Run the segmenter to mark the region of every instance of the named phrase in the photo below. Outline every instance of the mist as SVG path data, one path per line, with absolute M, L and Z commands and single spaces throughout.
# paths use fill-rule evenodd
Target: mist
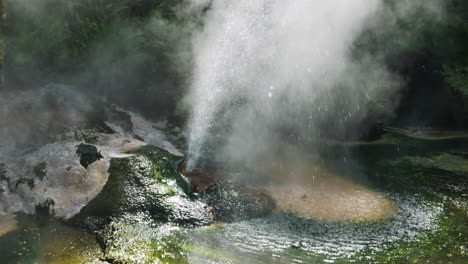
M 313 152 L 327 139 L 359 139 L 363 131 L 379 122 L 384 122 L 392 117 L 400 99 L 400 92 L 406 82 L 398 73 L 389 69 L 384 59 L 392 49 L 372 53 L 360 51 L 356 44 L 357 38 L 367 31 L 376 34 L 383 32 L 392 32 L 403 41 L 410 40 L 411 30 L 402 30 L 396 25 L 398 20 L 414 14 L 416 10 L 424 10 L 424 15 L 441 17 L 440 1 L 390 3 L 391 9 L 382 1 L 349 0 L 321 2 L 304 0 L 291 2 L 268 0 L 249 1 L 245 0 L 234 1 L 216 0 L 205 17 L 203 31 L 193 39 L 193 51 L 195 63 L 189 94 L 186 99 L 191 108 L 189 150 L 189 167 L 198 165 L 201 156 L 226 161 L 243 163 L 265 154 L 277 151 L 286 145 L 293 144 Z M 379 109 L 374 111 L 372 105 L 377 105 Z
M 468 1 L 456 0 L 121 0 L 0 0 L 0 258 L 2 263 L 262 263 L 391 263 L 424 262 L 457 263 L 467 258 L 468 122 L 468 25 L 466 21 Z
M 7 0 L 3 2 L 7 13 L 2 37 L 5 41 L 5 57 L 3 63 L 4 82 L 1 90 L 29 90 L 40 89 L 51 83 L 66 84 L 76 91 L 90 97 L 101 96 L 108 98 L 112 102 L 126 107 L 135 108 L 151 117 L 176 116 L 177 102 L 185 90 L 185 83 L 191 67 L 190 38 L 199 26 L 199 13 L 185 9 L 181 1 L 170 3 L 172 8 L 167 8 L 169 1 L 150 1 L 146 0 L 130 1 L 111 1 L 107 0 L 85 1 L 73 0 L 69 1 L 53 0 L 27 1 L 15 1 Z
M 184 3 L 174 4 L 174 9 L 167 13 L 160 12 L 162 1 L 110 1 L 106 0 L 86 1 L 73 0 L 69 1 L 53 0 L 27 1 L 5 0 L 4 4 L 7 16 L 2 27 L 5 55 L 2 64 L 2 82 L 0 86 L 0 158 L 30 150 L 54 141 L 56 136 L 64 132 L 93 126 L 93 121 L 105 119 L 105 109 L 113 103 L 142 113 L 149 118 L 166 118 L 181 119 L 178 110 L 178 102 L 185 90 L 185 83 L 192 64 L 190 45 L 191 34 L 198 31 L 201 10 L 197 7 L 186 8 Z
M 402 29 L 398 24 L 399 18 L 430 16 L 440 20 L 442 7 L 441 0 L 406 2 L 353 0 L 318 3 L 303 0 L 292 3 L 264 0 L 260 1 L 188 0 L 176 3 L 169 14 L 151 14 L 137 22 L 132 18 L 147 10 L 138 10 L 140 1 L 114 3 L 107 12 L 114 14 L 108 20 L 88 26 L 99 28 L 89 36 L 75 29 L 87 15 L 100 19 L 99 14 L 91 13 L 92 7 L 77 1 L 8 1 L 4 3 L 9 13 L 6 24 L 9 28 L 4 34 L 6 45 L 6 56 L 4 63 L 5 82 L 0 92 L 3 98 L 26 98 L 33 110 L 28 114 L 31 118 L 17 118 L 13 123 L 30 119 L 43 120 L 37 112 L 54 113 L 55 109 L 49 107 L 38 93 L 46 94 L 50 83 L 66 84 L 64 99 L 71 93 L 82 99 L 83 106 L 68 106 L 60 112 L 76 116 L 75 112 L 82 113 L 82 108 L 98 97 L 138 111 L 148 117 L 168 116 L 183 124 L 188 118 L 187 127 L 191 131 L 187 149 L 192 165 L 196 165 L 200 157 L 244 163 L 248 160 L 291 144 L 316 152 L 327 139 L 348 140 L 360 139 L 375 123 L 391 120 L 407 81 L 397 72 L 390 70 L 386 59 L 399 48 L 384 46 L 375 53 L 357 40 L 368 31 L 373 35 L 389 35 L 401 42 L 409 41 L 418 28 Z M 22 121 L 24 134 L 33 135 L 37 126 Z M 63 127 L 82 124 L 71 119 Z M 73 34 L 87 40 L 83 43 L 72 38 Z M 15 109 L 9 103 L 5 101 L 4 108 Z M 102 0 L 93 2 L 97 6 L 107 2 Z M 8 138 L 17 137 L 18 133 L 10 133 Z M 17 141 L 26 143 L 27 136 Z M 48 13 L 53 6 L 54 16 Z M 58 92 L 53 89 L 48 94 L 53 94 Z

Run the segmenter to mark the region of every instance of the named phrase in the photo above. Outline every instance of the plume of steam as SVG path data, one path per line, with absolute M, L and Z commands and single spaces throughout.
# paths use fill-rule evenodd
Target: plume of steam
M 194 48 L 195 65 L 190 93 L 187 100 L 193 110 L 189 126 L 191 131 L 189 143 L 189 167 L 196 165 L 200 156 L 210 151 L 225 154 L 224 158 L 234 160 L 245 160 L 272 150 L 282 142 L 285 134 L 290 135 L 298 141 L 317 142 L 325 135 L 344 136 L 355 136 L 356 129 L 369 115 L 370 105 L 379 102 L 386 109 L 383 118 L 391 116 L 393 110 L 398 104 L 398 92 L 403 83 L 400 78 L 388 70 L 377 55 L 366 54 L 357 58 L 352 56 L 355 40 L 368 26 L 369 22 L 379 22 L 374 31 L 386 27 L 375 16 L 380 12 L 385 1 L 378 0 L 294 1 L 264 0 L 214 0 L 205 18 L 203 31 L 194 39 Z M 395 1 L 393 15 L 406 16 L 413 9 L 422 7 L 422 2 L 412 3 Z M 432 9 L 438 1 L 423 2 Z

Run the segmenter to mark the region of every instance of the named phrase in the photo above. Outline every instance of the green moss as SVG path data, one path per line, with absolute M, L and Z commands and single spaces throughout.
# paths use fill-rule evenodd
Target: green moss
M 147 221 L 143 219 L 139 219 L 135 220 L 131 219 L 121 219 L 113 222 L 104 230 L 100 232 L 99 236 L 105 252 L 105 259 L 118 263 L 172 263 L 176 264 L 181 263 L 188 263 L 184 250 L 182 247 L 185 239 L 182 234 L 178 230 L 173 229 L 169 226 Z
M 160 166 L 158 164 L 154 164 L 153 167 L 153 171 L 154 177 L 155 177 L 157 181 L 161 182 L 164 178 L 164 177 L 161 172 Z
M 388 160 L 384 160 L 377 163 L 377 170 L 380 175 L 380 179 L 387 182 L 390 187 L 398 191 L 405 191 L 417 195 L 421 195 L 425 197 L 424 199 L 431 201 L 451 203 L 451 205 L 463 211 L 468 215 L 468 204 L 466 200 L 466 190 L 468 190 L 468 160 L 460 156 L 446 153 L 436 153 L 424 155 L 409 156 Z
M 106 123 L 102 122 L 98 122 L 93 130 L 93 131 L 97 133 L 110 134 L 116 133 L 113 129 L 109 127 Z
M 165 178 L 175 180 L 177 184 L 188 196 L 192 197 L 192 188 L 188 180 L 183 177 L 178 171 L 178 167 L 183 160 L 183 158 L 174 155 L 163 149 L 161 149 L 151 145 L 145 145 L 132 153 L 142 155 L 150 159 L 153 163 L 153 174 L 156 180 L 160 181 Z
M 183 186 L 177 180 L 180 176 L 177 171 L 177 165 L 180 158 L 173 155 L 166 151 L 153 146 L 146 146 L 134 152 L 135 156 L 123 158 L 111 158 L 109 170 L 110 175 L 108 181 L 99 195 L 87 204 L 75 219 L 81 219 L 88 216 L 96 216 L 100 217 L 109 216 L 118 216 L 123 213 L 149 212 L 156 220 L 167 221 L 170 216 L 176 211 L 170 202 L 166 202 L 169 197 L 177 195 L 185 196 Z
M 387 133 L 377 140 L 369 142 L 334 142 L 330 144 L 330 153 L 343 152 L 343 151 L 348 152 L 355 158 L 365 163 L 370 167 L 372 167 L 377 163 L 390 159 L 396 159 L 402 156 L 419 156 L 426 155 L 429 153 L 434 153 L 448 151 L 466 151 L 468 148 L 468 138 L 459 136 L 457 137 L 449 137 L 451 136 L 436 138 L 438 137 L 416 137 L 405 135 L 406 131 L 399 133 Z
M 115 131 L 104 123 L 105 122 L 97 122 L 95 126 L 91 128 L 75 128 L 74 130 L 74 134 L 75 140 L 79 141 L 82 140 L 89 144 L 97 144 L 98 142 L 98 135 L 96 135 L 100 133 L 105 134 L 111 134 L 115 133 Z
M 437 228 L 431 231 L 427 231 L 415 240 L 410 242 L 403 241 L 399 241 L 386 245 L 386 249 L 376 252 L 368 250 L 360 253 L 355 258 L 359 261 L 369 261 L 369 263 L 439 263 L 443 264 L 450 263 L 466 263 L 468 259 L 468 250 L 465 245 L 468 245 L 468 226 L 466 225 L 468 218 L 463 214 L 455 210 L 446 210 L 438 218 Z
M 455 155 L 444 153 L 439 154 L 428 156 L 406 156 L 399 159 L 390 163 L 393 165 L 398 166 L 408 166 L 414 170 L 423 171 L 438 171 L 450 173 L 463 176 L 468 176 L 468 159 Z
M 75 139 L 75 140 L 79 141 L 80 140 L 84 140 L 86 143 L 91 144 L 97 144 L 97 135 L 96 135 L 94 130 L 92 129 L 75 129 L 74 133 Z

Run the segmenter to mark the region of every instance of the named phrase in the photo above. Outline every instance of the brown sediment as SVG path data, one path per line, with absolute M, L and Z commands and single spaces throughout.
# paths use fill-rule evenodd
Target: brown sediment
M 294 162 L 288 164 L 279 169 L 270 173 L 275 182 L 263 186 L 266 192 L 275 199 L 277 210 L 291 212 L 300 216 L 329 221 L 348 222 L 378 221 L 386 218 L 392 215 L 395 210 L 395 205 L 387 198 L 384 195 L 352 182 L 336 175 L 327 170 L 302 162 Z

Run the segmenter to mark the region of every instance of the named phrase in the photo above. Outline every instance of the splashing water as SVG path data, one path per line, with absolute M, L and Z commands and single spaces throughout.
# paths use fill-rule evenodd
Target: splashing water
M 246 155 L 254 155 L 264 146 L 268 146 L 273 140 L 270 132 L 279 126 L 286 125 L 300 129 L 314 127 L 313 123 L 317 113 L 336 113 L 343 122 L 354 116 L 359 116 L 359 106 L 387 91 L 383 88 L 370 85 L 360 85 L 359 91 L 353 88 L 353 83 L 395 83 L 395 79 L 385 68 L 370 60 L 356 62 L 350 58 L 349 52 L 357 35 L 361 32 L 367 20 L 381 4 L 380 0 L 296 1 L 262 0 L 215 0 L 205 18 L 204 29 L 194 40 L 195 68 L 188 101 L 192 108 L 192 114 L 190 122 L 189 156 L 188 169 L 196 165 L 205 149 L 219 147 L 210 139 L 217 134 L 216 129 L 228 122 L 231 126 L 228 133 L 225 149 L 231 156 L 242 157 Z M 349 87 L 345 93 L 340 95 L 348 101 L 345 105 L 334 105 L 334 98 L 339 93 L 331 91 L 339 85 Z

